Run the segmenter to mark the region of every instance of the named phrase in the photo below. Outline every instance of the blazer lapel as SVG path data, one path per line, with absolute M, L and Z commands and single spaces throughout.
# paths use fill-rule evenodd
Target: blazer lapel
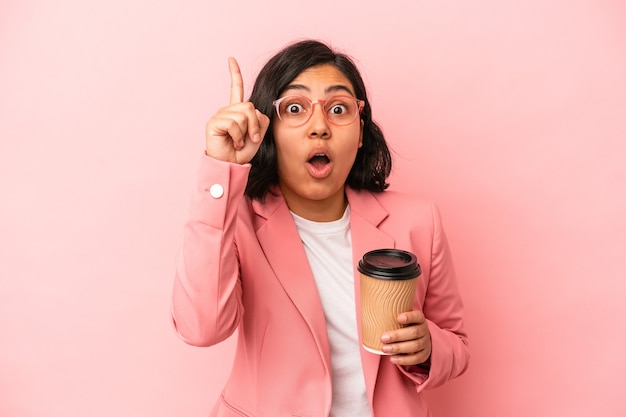
M 294 304 L 311 330 L 329 375 L 331 374 L 330 359 L 330 348 L 323 310 L 314 278 L 296 227 L 286 204 L 278 188 L 273 188 L 276 195 L 268 194 L 262 204 L 255 200 L 251 204 L 257 216 L 255 228 L 258 240 L 283 289 Z M 360 341 L 361 339 L 360 276 L 357 266 L 363 254 L 371 250 L 382 248 L 395 248 L 395 242 L 393 238 L 377 228 L 389 214 L 370 192 L 359 192 L 346 187 L 346 193 L 350 206 L 352 246 L 357 326 Z M 370 403 L 372 399 L 381 357 L 361 349 L 361 356 L 366 385 Z
M 309 327 L 312 333 L 329 374 L 331 373 L 330 362 L 330 349 L 325 319 L 316 284 L 298 232 L 292 217 L 279 189 L 275 188 L 274 192 L 279 195 L 268 194 L 262 204 L 255 200 L 252 204 L 254 212 L 258 215 L 256 222 L 256 234 L 264 253 L 278 280 L 288 296 L 296 307 Z
M 361 329 L 360 284 L 360 274 L 357 267 L 359 261 L 366 252 L 376 249 L 395 247 L 395 239 L 377 228 L 388 215 L 387 210 L 383 208 L 375 197 L 369 192 L 358 192 L 346 187 L 346 192 L 350 206 L 351 228 L 353 255 L 356 310 L 357 326 L 359 334 L 359 340 L 362 340 Z M 381 358 L 380 356 L 369 352 L 361 347 L 361 356 L 364 374 L 369 400 L 373 402 L 373 394 Z

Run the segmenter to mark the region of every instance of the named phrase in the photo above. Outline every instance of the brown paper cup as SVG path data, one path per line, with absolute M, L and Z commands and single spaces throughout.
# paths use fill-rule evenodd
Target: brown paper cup
M 404 327 L 396 321 L 398 315 L 412 310 L 418 276 L 421 274 L 421 269 L 414 254 L 409 252 L 395 249 L 381 249 L 367 252 L 359 263 L 360 278 L 362 338 L 363 347 L 370 352 L 383 355 L 381 337 L 384 332 Z

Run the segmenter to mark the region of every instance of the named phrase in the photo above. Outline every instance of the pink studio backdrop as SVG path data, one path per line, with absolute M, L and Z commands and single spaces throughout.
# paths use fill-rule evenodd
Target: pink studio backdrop
M 3 0 L 0 13 L 0 417 L 206 416 L 229 371 L 234 338 L 214 348 L 191 348 L 177 339 L 169 323 L 169 300 L 176 255 L 202 146 L 205 120 L 228 100 L 227 56 L 237 56 L 249 85 L 265 60 L 286 42 L 303 37 L 323 38 L 356 57 L 369 86 L 376 119 L 380 122 L 396 155 L 392 187 L 412 191 L 440 203 L 464 294 L 473 355 L 470 370 L 463 377 L 429 394 L 436 417 L 626 416 L 624 393 L 626 322 L 624 255 L 626 246 L 626 7 L 624 1 L 394 1 L 375 4 L 360 1 L 274 2 L 147 1 Z

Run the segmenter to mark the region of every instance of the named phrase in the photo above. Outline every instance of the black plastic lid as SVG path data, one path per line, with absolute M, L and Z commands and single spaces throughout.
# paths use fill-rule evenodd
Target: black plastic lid
M 377 249 L 364 254 L 358 265 L 358 270 L 365 275 L 380 279 L 399 280 L 405 280 L 415 278 L 421 274 L 421 269 L 418 263 L 415 255 L 407 251 L 396 249 Z

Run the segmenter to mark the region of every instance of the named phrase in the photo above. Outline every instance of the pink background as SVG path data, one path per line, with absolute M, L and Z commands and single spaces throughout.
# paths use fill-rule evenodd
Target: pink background
M 227 56 L 237 56 L 249 85 L 266 59 L 286 42 L 303 37 L 323 38 L 356 57 L 370 89 L 374 112 L 396 154 L 393 188 L 410 190 L 440 203 L 464 293 L 473 356 L 468 374 L 429 394 L 436 417 L 625 416 L 626 279 L 626 5 L 622 0 L 432 1 L 320 1 L 306 2 L 162 1 L 2 0 L 0 12 L 0 417 L 206 416 L 223 383 L 232 359 L 233 339 L 213 348 L 192 348 L 177 339 L 170 325 L 169 304 L 174 264 L 203 141 L 204 124 L 212 112 L 228 102 Z

